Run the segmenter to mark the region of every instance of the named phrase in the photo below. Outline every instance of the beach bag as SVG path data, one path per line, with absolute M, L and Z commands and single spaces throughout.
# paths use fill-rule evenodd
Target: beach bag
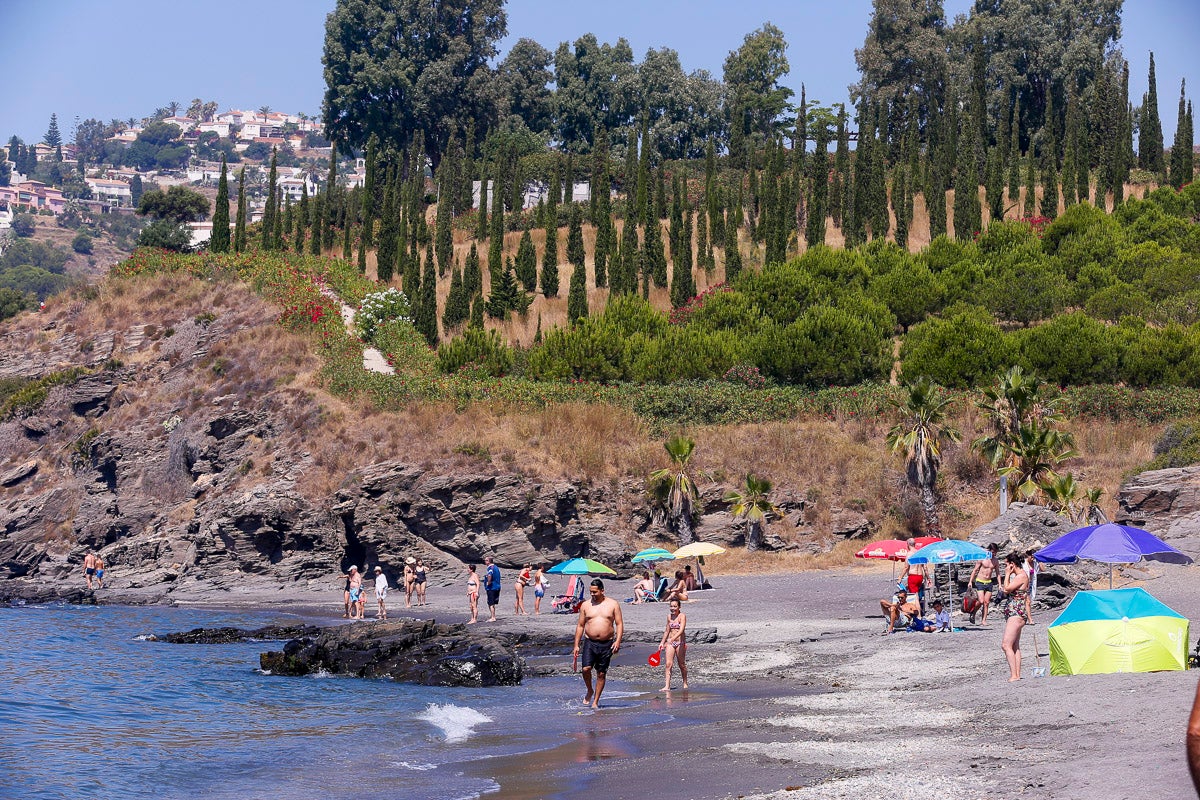
M 963 597 L 962 604 L 962 609 L 965 614 L 974 614 L 980 606 L 980 602 L 976 593 L 973 590 Z

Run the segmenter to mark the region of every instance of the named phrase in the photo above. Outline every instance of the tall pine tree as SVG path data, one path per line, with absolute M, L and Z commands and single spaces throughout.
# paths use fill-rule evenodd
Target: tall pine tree
M 229 191 L 228 187 L 226 159 L 223 154 L 217 193 L 212 220 L 212 235 L 209 246 L 209 251 L 217 253 L 224 253 L 230 251 Z
M 234 246 L 236 252 L 244 252 L 247 248 L 247 205 L 245 189 L 245 169 L 243 165 L 239 174 L 239 185 L 237 209 L 235 221 Z
M 278 198 L 277 169 L 277 149 L 273 147 L 269 173 L 267 202 L 264 211 L 261 232 L 261 245 L 263 250 L 273 250 L 275 246 L 275 216 L 277 212 Z
M 1143 99 L 1141 119 L 1139 129 L 1138 157 L 1140 166 L 1160 177 L 1164 174 L 1164 160 L 1163 155 L 1164 145 L 1161 121 L 1159 114 L 1154 55 L 1151 50 L 1149 58 L 1148 90 Z

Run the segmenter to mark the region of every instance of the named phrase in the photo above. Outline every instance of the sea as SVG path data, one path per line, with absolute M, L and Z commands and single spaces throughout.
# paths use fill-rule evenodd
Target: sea
M 200 627 L 234 626 L 245 628 L 313 621 L 288 614 L 160 607 L 84 606 L 53 604 L 0 608 L 0 800 L 35 798 L 273 800 L 355 797 L 443 800 L 516 796 L 498 782 L 505 775 L 521 775 L 521 762 L 574 742 L 582 758 L 602 759 L 614 754 L 595 747 L 597 731 L 660 723 L 668 718 L 644 695 L 645 688 L 610 677 L 601 712 L 590 712 L 582 706 L 582 682 L 576 677 L 532 677 L 518 687 L 440 688 L 329 675 L 277 677 L 259 670 L 259 652 L 281 649 L 282 641 L 216 645 L 168 644 L 150 637 Z M 567 780 L 548 774 L 522 776 L 522 796 L 569 797 L 574 787 Z

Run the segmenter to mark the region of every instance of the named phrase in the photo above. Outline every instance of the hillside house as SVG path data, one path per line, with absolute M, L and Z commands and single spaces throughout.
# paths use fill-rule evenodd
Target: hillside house
M 5 187 L 0 187 L 0 205 L 4 206 L 11 210 L 26 210 L 35 211 L 48 210 L 58 216 L 65 208 L 65 200 L 62 194 L 61 190 L 37 181 L 27 180 L 16 184 Z
M 89 177 L 84 179 L 91 190 L 95 198 L 114 206 L 130 206 L 132 202 L 132 195 L 129 182 L 110 178 L 93 178 Z

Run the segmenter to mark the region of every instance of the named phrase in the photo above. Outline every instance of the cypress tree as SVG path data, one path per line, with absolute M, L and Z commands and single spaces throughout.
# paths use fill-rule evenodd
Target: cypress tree
M 337 176 L 337 160 L 336 143 L 331 143 L 330 161 L 326 184 L 325 193 L 327 197 L 325 208 L 326 212 L 322 224 L 324 233 L 323 243 L 325 250 L 331 250 L 335 244 L 335 223 L 338 218 L 339 206 L 342 199 L 339 190 Z
M 908 181 L 905 164 L 898 164 L 894 170 L 890 198 L 892 212 L 896 220 L 894 235 L 896 244 L 902 248 L 907 249 L 908 231 L 908 221 L 905 216 L 905 207 L 908 190 Z
M 213 224 L 209 250 L 216 253 L 224 253 L 230 251 L 229 200 L 229 195 L 226 160 L 223 154 L 217 193 L 212 220 Z
M 360 248 L 358 261 L 360 273 L 365 271 L 365 255 L 367 250 L 374 247 L 374 225 L 376 209 L 378 142 L 378 137 L 373 133 L 368 140 L 366 151 L 364 181 L 362 194 L 361 221 L 362 226 Z
M 1022 216 L 1026 218 L 1031 218 L 1035 215 L 1036 201 L 1036 178 L 1034 149 L 1032 143 L 1026 156 L 1025 189 L 1025 196 L 1023 206 Z
M 476 244 L 472 242 L 465 264 L 463 274 L 463 280 L 464 292 L 469 299 L 482 291 L 482 278 L 480 262 Z
M 261 245 L 263 250 L 273 250 L 275 245 L 275 219 L 278 197 L 277 174 L 277 157 L 276 148 L 273 147 L 268 182 L 268 196 L 262 221 L 261 238 Z
M 1169 184 L 1177 190 L 1191 180 L 1191 171 L 1187 169 L 1189 160 L 1187 151 L 1192 151 L 1192 138 L 1185 138 L 1188 131 L 1188 116 L 1186 100 L 1186 79 L 1181 81 L 1181 88 L 1177 116 L 1176 131 L 1170 155 Z
M 598 158 L 592 195 L 595 205 L 596 243 L 594 249 L 594 263 L 595 281 L 598 288 L 608 286 L 608 265 L 617 243 L 613 224 L 611 202 L 611 182 L 607 151 L 607 134 L 602 128 L 601 132 L 604 151 L 603 158 Z
M 245 190 L 245 166 L 240 169 L 239 179 L 238 203 L 235 221 L 234 244 L 235 252 L 244 252 L 247 248 L 247 210 Z
M 279 204 L 277 199 L 276 208 L 273 214 L 272 249 L 277 250 L 281 249 L 283 243 L 282 220 L 282 215 L 279 208 Z
M 1077 134 L 1079 111 L 1079 100 L 1073 92 L 1068 92 L 1064 131 L 1063 152 L 1063 166 L 1061 180 L 1064 207 L 1068 208 L 1076 203 L 1076 174 L 1078 161 Z
M 609 153 L 608 134 L 606 129 L 602 125 L 596 133 L 593 144 L 589 199 L 589 219 L 594 226 L 600 226 L 600 218 L 599 197 L 609 171 L 608 164 Z
M 448 333 L 466 320 L 469 315 L 469 299 L 464 290 L 461 272 L 455 263 L 451 268 L 451 280 L 442 319 L 442 329 Z M 452 202 L 447 195 L 447 202 Z
M 472 329 L 482 330 L 484 327 L 484 319 L 483 312 L 485 303 L 481 293 L 476 293 L 472 299 L 468 327 Z
M 725 264 L 725 279 L 726 283 L 734 282 L 742 270 L 742 261 L 738 244 L 736 224 L 730 218 L 724 226 L 725 236 L 724 246 Z
M 318 233 L 317 226 L 317 221 L 321 219 L 323 215 L 323 208 L 325 200 L 325 195 L 317 193 L 314 197 L 310 207 L 313 212 L 313 233 L 309 240 L 310 248 L 310 254 L 315 256 L 321 254 L 321 249 L 322 241 Z
M 1084 115 L 1081 108 L 1079 123 L 1076 130 L 1076 166 L 1075 170 L 1076 192 L 1079 202 L 1088 202 L 1090 198 L 1090 163 L 1089 140 L 1087 126 L 1083 120 Z
M 1132 135 L 1133 131 L 1132 110 L 1128 100 L 1129 68 L 1127 62 L 1123 62 L 1118 114 L 1118 137 L 1115 163 L 1114 196 L 1114 208 L 1124 202 L 1124 187 L 1128 179 L 1134 156 L 1132 150 Z
M 871 178 L 870 182 L 871 192 L 871 224 L 872 238 L 885 238 L 889 229 L 888 203 L 886 181 L 886 130 L 882 115 L 877 108 L 876 115 L 877 125 L 873 127 L 871 135 L 876 137 L 875 128 L 879 131 L 878 137 L 872 144 Z M 976 193 L 975 198 L 975 206 L 978 210 L 978 198 Z
M 929 165 L 926 175 L 927 181 L 923 193 L 926 199 L 929 220 L 931 240 L 946 233 L 946 200 L 938 165 L 934 162 Z
M 562 185 L 562 202 L 566 205 L 573 204 L 574 200 L 574 170 L 573 153 L 568 151 L 565 163 Z
M 678 308 L 688 303 L 696 293 L 692 270 L 691 246 L 692 240 L 692 216 L 690 210 L 684 212 L 683 233 L 680 243 L 680 251 L 674 260 L 670 291 L 670 297 L 673 308 Z
M 1185 143 L 1185 148 L 1183 165 L 1186 182 L 1191 182 L 1195 169 L 1195 155 L 1194 150 L 1191 144 L 1194 140 L 1194 116 L 1193 112 L 1192 101 L 1189 100 L 1187 104 L 1186 119 L 1185 117 L 1186 128 L 1182 138 Z
M 526 291 L 534 293 L 537 289 L 537 272 L 536 253 L 529 230 L 527 228 L 522 234 L 515 260 L 515 275 Z
M 869 184 L 871 170 L 873 135 L 869 109 L 865 107 L 865 102 L 858 115 L 858 139 L 853 163 L 852 188 L 853 207 L 851 212 L 843 215 L 843 230 L 847 248 L 866 241 L 866 228 L 870 215 L 869 203 L 870 199 Z M 808 223 L 812 224 L 813 211 L 808 212 Z
M 289 193 L 285 195 L 285 205 L 282 216 L 282 221 L 283 235 L 290 238 L 294 227 L 294 217 L 295 215 Z M 282 238 L 279 243 L 279 249 L 284 249 L 284 241 Z
M 575 264 L 569 284 L 568 301 L 568 322 L 573 325 L 580 320 L 588 316 L 588 305 L 585 267 L 581 264 Z
M 649 299 L 650 279 L 651 265 L 650 267 L 647 249 L 644 247 L 640 249 L 637 259 L 638 272 L 641 276 L 641 285 L 642 295 L 644 299 Z
M 650 141 L 648 116 L 643 113 L 641 127 L 641 144 L 638 162 L 636 205 L 636 220 L 642 224 L 648 224 L 651 218 L 650 155 Z
M 978 182 L 975 170 L 974 149 L 973 143 L 978 134 L 974 129 L 971 115 L 963 115 L 959 149 L 954 184 L 955 193 L 954 208 L 954 237 L 956 241 L 969 241 L 981 228 L 981 214 L 978 196 Z
M 655 188 L 654 195 L 654 200 L 651 218 L 661 220 L 666 218 L 668 214 L 665 169 L 660 168 L 654 172 L 655 176 L 654 183 Z
M 669 214 L 669 224 L 668 228 L 670 251 L 672 260 L 678 259 L 678 251 L 681 245 L 683 226 L 683 192 L 680 177 L 677 173 L 672 180 L 672 199 Z
M 554 161 L 549 192 L 544 208 L 544 217 L 543 224 L 549 228 L 558 229 L 558 207 L 562 193 L 561 170 L 561 160 L 556 156 Z
M 1139 164 L 1142 168 L 1155 174 L 1160 181 L 1164 171 L 1164 162 L 1163 155 L 1164 143 L 1158 104 L 1154 55 L 1151 50 L 1149 59 L 1148 90 L 1143 99 L 1138 149 Z
M 293 220 L 292 249 L 297 253 L 303 253 L 305 249 L 307 228 L 309 212 L 309 200 L 307 192 L 307 182 L 302 187 L 302 194 Z
M 419 295 L 414 316 L 414 327 L 425 336 L 426 340 L 430 346 L 436 345 L 438 339 L 436 278 L 435 267 L 435 260 L 432 243 L 427 246 L 425 260 Z
M 453 232 L 452 228 L 453 214 L 453 154 L 441 162 L 438 173 L 438 196 L 435 227 L 435 250 L 439 274 L 445 274 L 451 263 L 453 252 Z
M 398 194 L 400 190 L 395 168 L 385 172 L 383 202 L 380 214 L 380 222 L 376 255 L 378 280 L 386 283 L 392 279 L 402 238 L 400 227 L 400 218 Z M 416 302 L 417 296 L 410 294 L 411 301 Z M 410 289 L 406 284 L 405 289 Z
M 828 179 L 827 132 L 825 126 L 821 124 L 816 131 L 816 145 L 813 156 L 810 160 L 809 191 L 805 236 L 806 245 L 811 248 L 825 241 L 829 186 Z
M 540 278 L 543 295 L 548 298 L 557 297 L 559 289 L 558 250 L 557 228 L 555 223 L 557 215 L 556 210 L 553 219 L 548 215 L 545 229 L 546 241 Z
M 1058 176 L 1054 156 L 1053 131 L 1048 129 L 1045 132 L 1050 141 L 1042 155 L 1042 185 L 1043 193 L 1040 205 L 1040 216 L 1052 220 L 1057 217 L 1058 203 Z
M 476 171 L 474 160 L 476 146 L 475 139 L 475 122 L 473 116 L 468 121 L 460 160 L 458 164 L 459 184 L 458 199 L 455 210 L 461 213 L 469 211 L 473 206 L 473 189 L 472 184 Z
M 835 227 L 841 228 L 846 215 L 845 203 L 851 195 L 846 191 L 850 165 L 849 140 L 847 125 L 847 115 L 844 104 L 839 104 L 839 110 L 836 133 L 836 145 L 833 175 L 829 188 L 828 205 Z
M 989 213 L 989 222 L 998 221 L 1003 218 L 1004 206 L 1004 196 L 1003 165 L 1001 147 L 991 147 L 988 153 L 987 172 L 985 190 Z
M 668 284 L 668 278 L 667 261 L 662 238 L 662 229 L 659 221 L 655 220 L 644 229 L 644 250 L 650 278 L 656 288 L 666 288 Z
M 1094 134 L 1098 143 L 1096 206 L 1102 209 L 1107 209 L 1107 195 L 1114 187 L 1118 168 L 1117 162 L 1119 127 L 1115 96 L 1116 92 L 1112 85 L 1109 65 L 1105 64 L 1098 71 L 1095 83 L 1095 97 L 1096 101 Z
M 578 203 L 571 203 L 569 209 L 569 222 L 566 254 L 569 262 L 578 269 L 582 269 L 584 265 L 586 256 L 582 228 L 582 215 Z
M 487 239 L 489 230 L 488 219 L 489 182 L 487 174 L 486 164 L 481 163 L 477 225 L 475 233 L 475 237 L 478 242 L 482 242 Z
M 624 173 L 622 177 L 622 190 L 626 197 L 625 210 L 627 217 L 632 215 L 631 209 L 636 205 L 637 172 L 638 164 L 638 149 L 637 130 L 634 125 L 630 125 L 626 142 L 626 149 L 624 167 Z
M 512 270 L 511 259 L 504 264 L 497 264 L 495 268 L 491 270 L 493 276 L 491 290 L 486 306 L 486 310 L 489 316 L 499 319 L 504 319 L 509 311 L 517 307 L 519 296 L 519 290 Z
M 714 265 L 712 261 L 712 253 L 709 246 L 708 235 L 707 213 L 705 205 L 699 204 L 697 211 L 696 229 L 697 233 L 697 256 L 698 266 L 706 272 L 710 272 Z
M 488 260 L 489 270 L 494 271 L 502 263 L 504 243 L 504 208 L 502 182 L 498 177 L 493 183 L 489 245 Z
M 342 259 L 348 262 L 353 258 L 352 235 L 352 230 L 353 226 L 351 218 L 351 210 L 348 203 L 343 203 L 341 212 L 342 242 Z

